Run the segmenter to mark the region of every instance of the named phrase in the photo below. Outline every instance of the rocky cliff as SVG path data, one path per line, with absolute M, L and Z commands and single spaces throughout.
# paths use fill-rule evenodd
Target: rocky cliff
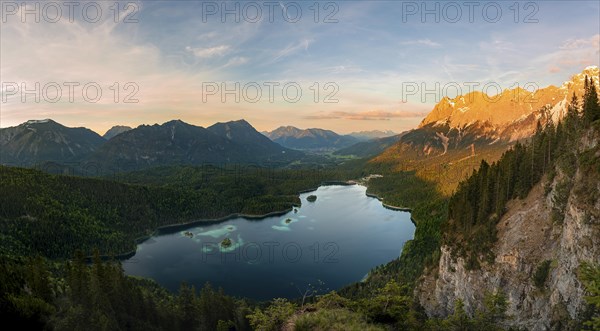
M 587 307 L 583 298 L 585 294 L 576 272 L 582 262 L 600 264 L 600 184 L 597 171 L 589 171 L 590 167 L 598 167 L 600 155 L 600 133 L 591 130 L 582 138 L 578 147 L 580 158 L 573 164 L 562 167 L 571 167 L 569 172 L 558 166 L 552 179 L 547 177 L 534 187 L 526 198 L 509 202 L 507 211 L 497 224 L 497 240 L 493 248 L 495 260 L 492 264 L 483 263 L 479 270 L 467 270 L 465 260 L 453 255 L 449 246 L 443 246 L 438 267 L 427 272 L 420 281 L 415 294 L 429 316 L 447 316 L 453 312 L 455 301 L 460 299 L 464 302 L 466 311 L 470 313 L 482 308 L 485 294 L 502 290 L 508 299 L 509 307 L 508 312 L 512 317 L 507 324 L 526 328 L 530 330 L 565 330 L 578 329 L 577 320 L 582 318 Z M 549 261 L 549 272 L 536 287 L 534 276 L 544 261 Z

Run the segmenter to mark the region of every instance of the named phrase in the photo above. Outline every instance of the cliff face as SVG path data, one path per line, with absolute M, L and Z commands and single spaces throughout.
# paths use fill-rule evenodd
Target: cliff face
M 509 307 L 508 314 L 513 317 L 506 324 L 537 330 L 568 330 L 576 328 L 574 320 L 580 319 L 586 307 L 583 287 L 577 277 L 577 269 L 583 261 L 600 265 L 600 181 L 589 172 L 575 166 L 574 175 L 570 176 L 557 168 L 557 174 L 551 182 L 545 179 L 530 192 L 526 199 L 513 201 L 508 204 L 508 211 L 497 224 L 497 240 L 494 246 L 495 260 L 493 264 L 482 263 L 480 270 L 466 270 L 464 260 L 453 256 L 448 246 L 443 246 L 438 268 L 429 272 L 423 277 L 415 291 L 418 299 L 430 316 L 446 316 L 452 313 L 456 299 L 464 300 L 466 312 L 472 313 L 477 309 L 483 308 L 484 294 L 502 290 L 508 299 Z M 581 140 L 579 150 L 587 153 L 597 160 L 600 155 L 599 136 L 591 132 Z M 541 289 L 534 285 L 533 277 L 539 265 L 546 260 L 551 261 L 549 272 L 544 285 Z M 557 209 L 563 200 L 564 216 L 562 222 L 553 220 L 553 209 Z

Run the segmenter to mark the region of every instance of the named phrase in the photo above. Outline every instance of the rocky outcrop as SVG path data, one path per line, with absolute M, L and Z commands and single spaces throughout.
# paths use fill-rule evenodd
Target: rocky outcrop
M 529 330 L 568 330 L 576 328 L 576 321 L 581 318 L 586 307 L 584 290 L 577 276 L 577 270 L 583 261 L 600 265 L 600 194 L 584 196 L 578 188 L 591 185 L 596 192 L 600 192 L 600 182 L 581 169 L 577 169 L 572 177 L 559 171 L 552 181 L 545 179 L 533 189 L 525 199 L 510 202 L 506 213 L 497 224 L 497 241 L 494 246 L 495 261 L 491 264 L 483 263 L 479 270 L 466 270 L 464 259 L 455 257 L 448 246 L 442 246 L 438 268 L 430 271 L 423 276 L 415 291 L 420 302 L 430 316 L 446 316 L 452 313 L 456 299 L 464 300 L 466 311 L 472 314 L 476 309 L 482 309 L 485 294 L 503 291 L 509 302 L 508 314 L 513 317 L 506 324 L 527 328 Z M 534 284 L 533 276 L 541 262 L 550 261 L 550 270 L 544 285 L 540 289 Z M 597 136 L 582 139 L 581 149 L 593 152 L 596 157 L 600 156 Z M 566 202 L 563 221 L 551 215 L 561 193 Z M 562 193 L 560 183 L 570 182 L 572 189 Z
M 496 96 L 490 96 L 480 91 L 475 91 L 464 95 L 460 95 L 452 99 L 445 96 L 423 120 L 419 127 L 424 127 L 430 124 L 448 124 L 453 128 L 464 127 L 476 122 L 486 122 L 500 130 L 523 120 L 544 106 L 549 106 L 552 110 L 552 114 L 556 120 L 563 116 L 574 92 L 580 99 L 583 94 L 585 77 L 591 77 L 598 88 L 599 67 L 591 66 L 586 68 L 580 73 L 573 75 L 570 80 L 566 81 L 559 87 L 554 86 L 540 87 L 533 83 L 528 83 L 513 89 L 506 89 Z

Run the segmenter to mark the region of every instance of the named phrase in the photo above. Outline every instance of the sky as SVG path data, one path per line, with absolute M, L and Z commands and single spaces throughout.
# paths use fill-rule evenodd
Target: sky
M 290 125 L 305 128 L 319 127 L 342 133 L 366 130 L 390 130 L 401 132 L 415 127 L 442 97 L 466 93 L 471 85 L 476 91 L 492 85 L 486 92 L 494 94 L 495 86 L 503 89 L 534 84 L 540 87 L 560 84 L 590 65 L 600 65 L 600 6 L 598 1 L 455 2 L 437 1 L 321 1 L 272 2 L 222 1 L 74 1 L 70 7 L 62 1 L 2 1 L 0 29 L 0 127 L 14 126 L 28 120 L 50 118 L 71 127 L 85 126 L 101 134 L 114 125 L 158 124 L 175 119 L 202 126 L 244 118 L 260 131 Z

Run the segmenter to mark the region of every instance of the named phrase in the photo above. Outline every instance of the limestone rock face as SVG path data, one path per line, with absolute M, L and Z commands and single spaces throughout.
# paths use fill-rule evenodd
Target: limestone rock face
M 532 83 L 506 90 L 495 96 L 490 96 L 480 91 L 476 91 L 463 95 L 458 96 L 452 99 L 445 97 L 441 100 L 421 123 L 419 127 L 424 127 L 430 124 L 447 124 L 453 128 L 464 127 L 477 122 L 486 122 L 500 131 L 525 119 L 544 106 L 551 106 L 553 118 L 558 119 L 563 117 L 574 92 L 580 99 L 583 93 L 585 76 L 591 77 L 598 87 L 599 67 L 591 66 L 586 68 L 580 73 L 573 76 L 559 87 L 554 86 L 542 87 Z
M 558 169 L 557 174 L 551 182 L 545 179 L 533 189 L 525 199 L 510 201 L 507 212 L 497 224 L 498 239 L 493 249 L 495 260 L 493 264 L 482 263 L 480 270 L 465 270 L 465 260 L 453 256 L 449 247 L 441 247 L 441 256 L 437 270 L 431 271 L 422 277 L 414 293 L 430 316 L 446 316 L 452 313 L 456 299 L 463 299 L 466 312 L 472 313 L 477 309 L 483 308 L 484 294 L 502 290 L 510 303 L 508 312 L 512 317 L 507 324 L 535 330 L 571 330 L 576 328 L 575 323 L 586 308 L 584 288 L 577 277 L 577 270 L 582 262 L 600 264 L 600 197 L 593 200 L 577 192 L 582 185 L 594 185 L 600 193 L 600 182 L 589 178 L 588 174 L 578 169 L 572 179 Z M 571 180 L 573 187 L 568 195 L 563 222 L 556 222 L 551 219 L 558 183 L 565 180 Z M 540 263 L 547 260 L 551 261 L 550 271 L 543 289 L 538 289 L 533 283 L 533 275 Z M 600 155 L 599 138 L 590 133 L 580 144 L 579 150 L 591 150 Z

